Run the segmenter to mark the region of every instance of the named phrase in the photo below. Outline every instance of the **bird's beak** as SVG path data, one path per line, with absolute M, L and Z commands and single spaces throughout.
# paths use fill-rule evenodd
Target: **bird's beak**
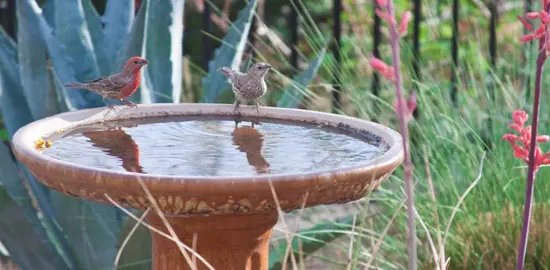
M 264 66 L 265 67 L 269 69 L 273 68 L 272 67 L 272 65 L 266 63 Z
M 150 62 L 149 61 L 145 59 L 141 59 L 143 60 L 140 60 L 140 64 L 145 65 L 146 65 Z

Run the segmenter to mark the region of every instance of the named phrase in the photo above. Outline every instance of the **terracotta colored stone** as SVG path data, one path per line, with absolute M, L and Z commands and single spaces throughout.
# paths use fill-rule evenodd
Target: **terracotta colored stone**
M 96 169 L 52 158 L 41 153 L 33 145 L 38 138 L 53 138 L 66 135 L 73 127 L 115 120 L 120 121 L 145 117 L 188 115 L 232 115 L 233 105 L 227 104 L 152 104 L 131 108 L 118 107 L 116 112 L 108 112 L 104 107 L 64 113 L 33 122 L 22 128 L 14 135 L 13 148 L 17 158 L 26 165 L 39 181 L 52 189 L 83 199 L 107 203 L 106 194 L 123 206 L 144 209 L 151 205 L 137 178 L 141 180 L 150 191 L 183 243 L 192 246 L 193 232 L 198 235 L 197 250 L 217 269 L 267 269 L 268 243 L 272 227 L 277 223 L 277 211 L 270 184 L 276 192 L 282 210 L 286 212 L 300 208 L 303 204 L 307 207 L 323 204 L 344 203 L 359 199 L 379 185 L 403 160 L 400 134 L 390 129 L 375 123 L 345 116 L 302 110 L 265 107 L 260 108 L 260 119 L 275 119 L 319 123 L 348 128 L 386 147 L 387 151 L 378 157 L 354 167 L 327 171 L 292 174 L 264 174 L 247 177 L 205 177 L 163 176 Z M 153 232 L 154 269 L 189 269 L 176 244 Z M 155 227 L 168 232 L 156 213 L 152 212 L 147 219 Z M 256 116 L 256 110 L 250 106 L 241 106 L 241 115 L 246 116 Z M 136 159 L 127 166 L 139 168 L 139 154 Z M 266 167 L 261 158 L 252 157 L 259 161 L 257 168 Z M 206 269 L 197 259 L 198 269 Z

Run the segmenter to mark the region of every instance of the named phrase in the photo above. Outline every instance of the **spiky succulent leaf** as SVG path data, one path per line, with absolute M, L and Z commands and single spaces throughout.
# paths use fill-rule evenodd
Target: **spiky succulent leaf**
M 178 103 L 181 97 L 182 67 L 183 26 L 184 0 L 149 0 L 147 3 L 147 11 L 145 27 L 145 37 L 141 55 L 149 60 L 150 62 L 143 72 L 144 77 L 150 91 L 150 96 L 149 100 L 152 102 L 167 102 Z
M 33 120 L 31 113 L 22 90 L 20 75 L 19 71 L 18 56 L 16 45 L 8 36 L 2 27 L 0 27 L 0 76 L 2 76 L 2 82 L 0 85 L 0 108 L 2 109 L 3 121 L 6 128 L 9 133 L 9 139 L 14 134 L 16 130 Z
M 304 97 L 307 93 L 307 87 L 316 75 L 323 61 L 324 57 L 326 53 L 326 47 L 322 49 L 314 60 L 310 61 L 308 68 L 295 77 L 292 82 L 291 86 L 285 89 L 282 98 L 278 101 L 277 105 L 278 107 L 295 108 L 301 103 Z
M 101 19 L 91 0 L 81 0 L 85 18 L 87 24 L 91 39 L 94 49 L 95 55 L 101 76 L 109 75 L 110 66 L 112 66 L 111 62 L 112 60 L 107 59 L 105 54 L 103 50 L 103 28 Z
M 91 80 L 99 77 L 100 73 L 96 58 L 95 52 L 87 22 L 85 18 L 84 10 L 82 0 L 67 1 L 63 0 L 53 0 L 55 13 L 54 15 L 56 28 L 55 29 L 55 36 L 60 44 L 64 44 L 64 50 L 71 63 L 74 68 L 76 80 L 81 81 Z
M 41 15 L 41 9 L 34 0 L 23 0 L 19 1 L 16 1 L 17 5 L 18 21 L 24 21 L 26 25 L 30 25 L 30 28 L 18 28 L 21 29 L 37 29 L 37 36 L 42 38 L 42 42 L 48 50 L 40 50 L 40 52 L 46 52 L 51 64 L 54 68 L 64 84 L 76 81 L 75 73 L 70 61 L 67 57 L 63 47 L 61 46 L 53 35 L 53 31 Z M 98 95 L 88 91 L 73 89 L 68 90 L 68 95 L 71 102 L 76 109 L 81 109 L 102 106 L 104 103 L 96 103 L 86 102 L 86 98 L 90 95 Z M 26 81 L 24 75 L 21 80 Z M 17 31 L 20 32 L 27 32 L 25 31 Z M 92 100 L 93 98 L 87 99 Z
M 213 60 L 209 62 L 208 69 L 208 74 L 202 79 L 203 91 L 203 97 L 202 102 L 211 103 L 216 102 L 223 91 L 230 88 L 224 75 L 218 72 L 217 69 L 226 66 L 236 70 L 239 69 L 242 58 L 247 41 L 248 34 L 250 29 L 253 16 L 257 4 L 257 0 L 250 0 L 245 8 L 239 12 L 237 20 L 230 27 L 227 34 L 222 40 L 222 45 L 215 51 Z
M 66 269 L 68 268 L 44 233 L 36 232 L 37 225 L 36 221 L 31 221 L 24 208 L 15 203 L 8 194 L 2 185 L 0 185 L 0 218 L 0 236 L 0 241 L 6 248 L 10 254 L 10 258 L 22 269 L 40 269 L 49 270 Z
M 135 6 L 134 1 L 124 0 L 109 0 L 107 3 L 105 13 L 102 18 L 104 25 L 103 34 L 104 32 L 102 49 L 106 59 L 114 60 L 118 58 L 119 54 L 124 46 L 128 35 L 133 27 Z M 112 64 L 108 72 L 110 74 L 118 72 L 120 67 L 115 64 Z
M 117 58 L 116 65 L 118 69 L 122 68 L 125 61 L 131 57 L 141 55 L 144 41 L 145 24 L 147 9 L 147 0 L 144 0 L 141 4 L 137 15 L 132 26 L 132 28 L 121 51 L 121 52 Z M 146 99 L 150 97 L 149 91 L 145 84 L 141 83 L 140 87 L 138 89 L 135 94 L 126 99 L 128 99 L 134 102 L 143 102 L 143 100 L 147 101 Z M 142 80 L 143 78 L 143 72 L 142 74 Z M 140 98 L 143 96 L 145 98 Z

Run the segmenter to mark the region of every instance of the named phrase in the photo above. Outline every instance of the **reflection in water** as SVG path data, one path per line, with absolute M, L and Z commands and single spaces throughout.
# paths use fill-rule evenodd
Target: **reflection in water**
M 89 139 L 93 146 L 100 148 L 104 152 L 112 156 L 117 157 L 122 161 L 122 166 L 126 171 L 131 172 L 144 173 L 143 169 L 140 164 L 139 155 L 139 147 L 129 134 L 120 128 L 107 130 L 82 132 L 84 133 L 81 134 Z
M 250 165 L 254 167 L 257 173 L 266 173 L 270 172 L 270 165 L 265 159 L 262 152 L 263 142 L 263 135 L 257 130 L 252 127 L 244 126 L 239 127 L 235 127 L 232 133 L 233 140 L 233 144 L 236 145 L 238 150 L 242 152 L 246 153 L 247 160 Z
M 183 117 L 163 117 L 141 120 L 109 122 L 86 125 L 47 137 L 54 142 L 51 148 L 44 149 L 42 153 L 58 159 L 91 167 L 117 171 L 131 171 L 140 173 L 182 176 L 246 176 L 262 174 L 283 174 L 337 169 L 357 165 L 371 159 L 384 152 L 384 148 L 368 143 L 373 139 L 364 136 L 354 135 L 350 131 L 318 125 L 302 125 L 298 123 L 263 121 L 261 125 L 255 126 L 238 124 L 237 128 L 231 118 L 217 119 L 194 118 L 190 116 Z

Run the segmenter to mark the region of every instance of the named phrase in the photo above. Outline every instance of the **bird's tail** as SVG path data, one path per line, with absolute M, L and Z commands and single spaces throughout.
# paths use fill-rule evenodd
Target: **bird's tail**
M 230 68 L 226 67 L 221 67 L 223 68 L 218 68 L 217 71 L 224 74 L 227 78 L 231 78 L 233 73 L 233 72 Z
M 67 84 L 66 83 L 65 87 L 80 88 L 85 88 L 86 86 L 87 85 L 80 83 L 76 82 L 72 82 Z

